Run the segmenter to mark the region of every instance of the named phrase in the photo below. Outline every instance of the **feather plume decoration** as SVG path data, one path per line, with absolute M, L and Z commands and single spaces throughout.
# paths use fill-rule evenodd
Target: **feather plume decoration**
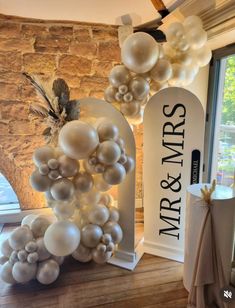
M 44 118 L 48 117 L 48 110 L 43 106 L 39 104 L 31 104 L 29 109 L 31 113 L 32 113 L 42 118 Z

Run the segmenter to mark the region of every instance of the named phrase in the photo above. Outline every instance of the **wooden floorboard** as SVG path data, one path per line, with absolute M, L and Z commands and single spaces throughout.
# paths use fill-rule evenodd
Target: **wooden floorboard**
M 107 264 L 103 265 L 98 265 L 92 262 L 84 264 L 79 263 L 69 256 L 61 268 L 61 273 L 56 282 L 48 286 L 43 286 L 35 281 L 22 285 L 10 286 L 0 281 L 0 307 L 3 308 L 55 308 L 78 308 L 95 307 L 118 308 L 146 307 L 165 308 L 185 308 L 187 303 L 187 293 L 183 287 L 182 278 L 183 267 L 181 263 L 158 257 L 145 254 L 133 272 Z M 136 243 L 141 239 L 143 231 L 143 223 L 136 223 L 137 234 Z M 0 237 L 0 242 L 5 239 L 13 227 L 4 227 Z

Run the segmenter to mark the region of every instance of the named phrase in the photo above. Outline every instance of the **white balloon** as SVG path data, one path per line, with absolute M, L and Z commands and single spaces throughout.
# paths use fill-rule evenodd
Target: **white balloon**
M 77 228 L 75 224 L 69 221 L 63 220 L 64 221 L 59 221 L 54 223 L 46 230 L 44 238 L 45 246 L 50 253 L 56 256 L 65 256 L 71 254 L 78 246 L 80 242 L 80 232 L 78 228 Z
M 16 262 L 13 267 L 12 269 L 12 273 L 13 277 L 17 282 L 21 283 L 25 283 L 35 278 L 37 269 L 37 267 L 36 263 L 20 262 Z
M 72 159 L 65 155 L 61 156 L 60 156 L 58 160 L 59 164 L 59 172 L 62 177 L 71 177 L 75 176 L 78 172 L 80 167 L 79 162 L 76 160 Z
M 74 193 L 74 187 L 73 182 L 66 178 L 62 178 L 57 180 L 52 184 L 50 191 L 53 198 L 58 201 L 65 201 L 70 199 Z
M 58 263 L 54 260 L 50 259 L 51 260 L 47 260 L 40 263 L 38 268 L 36 277 L 39 282 L 43 284 L 47 285 L 52 283 L 58 278 L 60 270 Z
M 110 234 L 109 233 L 105 233 L 102 237 L 102 242 L 106 245 L 110 244 L 112 240 L 112 238 Z
M 30 214 L 26 216 L 22 219 L 21 224 L 21 226 L 26 225 L 30 226 L 31 222 L 39 215 L 32 214 Z
M 151 84 L 151 90 L 150 90 L 152 95 L 154 95 L 154 94 L 162 89 L 166 88 L 168 87 L 168 83 L 167 82 L 163 83 L 159 83 L 159 82 L 152 81 Z
M 38 170 L 36 170 L 31 174 L 30 179 L 30 183 L 32 187 L 33 188 L 37 191 L 44 192 L 48 190 L 49 190 L 50 187 L 52 182 L 47 175 L 41 175 Z
M 120 215 L 118 209 L 113 206 L 112 206 L 110 207 L 109 208 L 109 220 L 112 221 L 118 222 L 120 217 Z
M 187 39 L 187 40 L 189 44 L 192 49 L 198 49 L 204 46 L 207 40 L 207 34 L 203 29 L 199 28 L 192 28 L 192 29 L 188 31 L 186 35 Z
M 140 108 L 139 112 L 133 116 L 127 117 L 128 122 L 134 125 L 139 125 L 143 122 L 144 110 L 143 108 Z M 120 162 L 119 160 L 118 162 Z M 123 162 L 122 164 L 124 164 Z
M 168 60 L 164 59 L 160 59 L 153 68 L 150 73 L 152 79 L 153 79 L 158 82 L 164 82 L 168 80 L 171 76 L 172 74 L 172 69 L 171 64 Z
M 136 73 L 145 73 L 151 70 L 156 63 L 158 59 L 159 49 L 158 45 L 154 38 L 148 34 L 143 32 L 136 32 L 127 37 L 122 46 L 121 51 L 121 55 L 122 61 L 127 68 Z
M 13 264 L 17 262 L 18 260 L 19 262 L 17 251 L 14 250 L 11 254 L 10 259 L 9 257 L 9 262 Z
M 196 50 L 195 50 L 194 54 L 196 61 L 196 62 L 200 67 L 204 67 L 205 66 L 210 62 L 212 55 L 211 49 L 206 45 L 201 48 Z
M 43 164 L 39 166 L 38 169 L 39 173 L 42 175 L 48 175 L 48 174 L 50 170 L 50 169 L 47 164 Z
M 26 244 L 33 239 L 33 235 L 30 229 L 26 226 L 19 226 L 21 227 L 17 227 L 11 234 L 9 238 L 9 244 L 13 250 L 19 250 L 25 247 Z
M 193 59 L 192 53 L 188 51 L 186 52 L 179 52 L 176 54 L 176 58 L 175 59 L 179 64 L 188 66 L 189 65 L 192 63 Z
M 97 150 L 97 157 L 100 163 L 107 165 L 111 165 L 117 162 L 119 159 L 121 155 L 121 150 L 117 143 L 111 140 L 106 140 L 108 141 L 103 141 L 99 146 Z
M 26 251 L 26 250 L 23 249 L 17 252 L 19 253 L 17 254 L 19 261 L 23 262 L 27 260 L 28 254 Z
M 10 246 L 9 241 L 7 238 L 6 240 L 2 242 L 1 247 L 1 253 L 5 256 L 9 258 L 13 250 L 14 249 Z
M 82 193 L 87 192 L 91 190 L 93 186 L 93 178 L 90 173 L 86 172 L 82 172 L 84 173 L 80 173 L 74 177 L 73 182 L 74 186 L 77 191 L 82 192 Z
M 193 28 L 202 28 L 203 26 L 201 19 L 198 16 L 193 15 L 186 17 L 186 18 L 183 23 L 183 25 L 185 29 L 185 30 L 189 30 Z
M 34 152 L 33 156 L 33 160 L 36 166 L 38 167 L 43 164 L 47 164 L 47 163 L 50 159 L 55 158 L 55 153 L 53 148 L 47 145 L 36 149 Z
M 9 259 L 9 258 L 5 256 L 1 256 L 0 259 L 0 265 L 2 265 L 6 263 Z
M 82 228 L 81 235 L 81 241 L 83 245 L 87 247 L 92 248 L 96 247 L 100 241 L 101 238 L 103 234 L 102 230 L 99 225 L 89 224 Z
M 185 33 L 183 25 L 179 22 L 175 22 L 171 24 L 170 24 L 168 28 L 165 33 L 167 41 L 167 42 L 171 42 L 170 43 L 175 40 L 179 40 L 178 41 L 184 37 Z
M 37 252 L 31 252 L 33 253 L 29 253 L 27 257 L 27 261 L 30 263 L 32 263 L 32 264 L 37 262 L 38 261 L 38 257 L 39 257 Z
M 50 252 L 46 249 L 44 241 L 44 238 L 38 238 L 36 241 L 37 247 L 38 259 L 39 261 L 43 261 L 47 259 L 51 256 Z
M 140 108 L 140 103 L 137 101 L 134 100 L 128 103 L 122 103 L 120 107 L 120 111 L 126 116 L 133 116 L 135 115 L 139 112 Z
M 65 258 L 60 256 L 61 257 L 56 256 L 52 256 L 50 259 L 55 261 L 59 264 L 57 265 L 62 265 L 64 261 Z
M 110 73 L 109 77 L 109 81 L 112 86 L 116 88 L 117 88 L 121 85 L 126 84 L 129 82 L 130 78 L 130 74 L 127 68 L 123 65 L 118 65 L 114 67 L 113 67 Z
M 59 167 L 59 163 L 57 159 L 53 158 L 49 160 L 47 164 L 50 169 L 53 170 L 57 169 Z
M 173 62 L 172 67 L 173 70 L 171 79 L 168 81 L 171 86 L 180 86 L 183 82 L 185 78 L 185 70 L 183 66 L 179 64 Z
M 107 140 L 114 139 L 114 140 L 118 137 L 119 133 L 119 128 L 110 121 L 106 120 L 104 121 L 103 121 L 98 125 L 97 130 L 99 137 L 99 139 L 101 142 Z
M 191 69 L 189 66 L 186 66 L 185 69 L 185 78 L 183 82 L 183 86 L 186 86 L 190 84 L 194 81 L 195 75 L 194 71 L 192 70 Z
M 148 82 L 144 78 L 137 76 L 131 80 L 129 84 L 129 88 L 134 98 L 134 99 L 138 100 L 142 100 L 146 98 L 148 95 L 150 90 L 150 86 Z
M 111 242 L 107 245 L 106 250 L 107 251 L 113 252 L 115 248 L 115 244 L 112 242 Z
M 80 244 L 76 250 L 72 253 L 72 257 L 78 261 L 83 262 L 87 262 L 91 261 L 92 257 L 91 249 L 84 246 L 80 243 Z
M 51 170 L 48 175 L 49 179 L 54 180 L 56 180 L 60 175 L 59 171 L 57 170 Z
M 115 185 L 119 184 L 124 180 L 126 176 L 126 172 L 124 167 L 120 164 L 118 163 L 116 163 L 112 165 L 108 167 L 107 167 L 103 175 L 104 180 L 109 184 L 111 185 Z
M 12 270 L 13 266 L 10 262 L 7 262 L 1 267 L 0 272 L 0 276 L 3 281 L 9 284 L 15 284 L 16 282 L 16 281 L 13 276 L 12 274 Z
M 32 241 L 28 242 L 25 246 L 25 250 L 29 253 L 35 252 L 37 250 L 37 246 L 36 242 Z
M 89 157 L 95 150 L 98 145 L 99 141 L 98 135 L 95 129 L 90 125 L 86 123 L 79 120 L 68 122 L 68 123 L 64 125 L 60 131 L 59 136 L 59 144 L 63 151 L 68 157 L 79 160 L 80 159 L 85 159 Z
M 115 94 L 115 98 L 117 102 L 121 102 L 123 98 L 123 95 L 120 93 L 118 92 Z
M 167 42 L 163 44 L 163 48 L 165 57 L 171 59 L 169 60 L 173 60 L 174 59 L 176 54 L 176 50 L 172 48 L 172 46 Z
M 123 233 L 121 228 L 119 224 L 113 221 L 108 221 L 103 227 L 104 234 L 105 233 L 109 233 L 111 235 L 112 239 L 112 241 L 116 244 L 120 243 L 123 237 Z
M 126 173 L 132 172 L 133 171 L 135 166 L 135 162 L 133 158 L 129 156 L 127 156 L 127 160 L 125 164 L 123 165 L 126 171 Z
M 96 248 L 97 250 L 98 251 L 104 253 L 106 250 L 106 245 L 105 245 L 101 243 L 99 243 Z
M 106 206 L 105 206 L 101 204 L 96 204 L 91 207 L 89 212 L 88 217 L 89 222 L 95 225 L 103 226 L 108 220 L 109 218 L 109 211 Z
M 83 194 L 82 197 L 82 201 L 84 204 L 91 205 L 97 204 L 99 201 L 101 196 L 99 191 L 98 191 L 94 188 L 92 189 L 88 192 Z
M 31 231 L 33 232 L 34 238 L 42 237 L 44 234 L 46 230 L 49 226 L 50 225 L 50 221 L 48 220 L 46 216 L 42 215 L 40 215 L 36 217 L 31 221 L 30 226 Z
M 106 101 L 110 103 L 114 103 L 115 101 L 115 96 L 117 92 L 117 89 L 112 86 L 110 86 L 106 88 L 104 93 L 104 97 Z
M 108 184 L 108 183 L 104 181 L 103 176 L 102 174 L 98 174 L 94 176 L 94 185 L 97 190 L 100 191 L 104 192 L 110 190 L 112 186 Z
M 95 166 L 90 164 L 88 160 L 83 160 L 83 163 L 82 164 L 85 171 L 91 174 L 92 174 L 96 173 L 95 168 Z
M 99 201 L 99 203 L 100 203 L 106 206 L 108 206 L 112 204 L 113 203 L 113 199 L 111 195 L 106 193 L 103 194 L 102 193 Z
M 73 203 L 71 202 L 58 202 L 53 209 L 55 214 L 56 215 L 60 218 L 65 219 L 67 219 L 73 216 L 75 209 L 75 207 Z
M 111 257 L 112 256 L 112 252 L 108 251 L 109 252 L 104 252 L 104 253 L 97 250 L 98 249 L 93 249 L 92 251 L 92 255 L 93 261 L 94 261 L 99 264 L 103 264 L 107 262 Z

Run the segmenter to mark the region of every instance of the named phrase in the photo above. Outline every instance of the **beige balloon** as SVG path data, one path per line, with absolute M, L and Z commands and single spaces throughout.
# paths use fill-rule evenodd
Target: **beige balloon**
M 89 222 L 95 225 L 103 226 L 108 220 L 109 218 L 109 211 L 107 207 L 101 204 L 98 204 L 91 206 L 88 216 L 88 218 Z
M 59 167 L 59 172 L 62 177 L 72 177 L 76 175 L 78 173 L 80 166 L 79 162 L 76 160 L 72 159 L 65 155 L 58 157 Z
M 94 185 L 97 190 L 103 192 L 110 190 L 112 187 L 112 186 L 105 182 L 103 178 L 103 175 L 102 174 L 98 174 L 94 176 Z
M 119 130 L 117 126 L 112 123 L 112 122 L 108 120 L 104 120 L 98 125 L 97 130 L 99 137 L 100 142 L 112 139 L 116 140 L 115 139 L 117 138 L 119 134 Z
M 82 228 L 81 235 L 81 242 L 85 247 L 92 248 L 96 247 L 100 241 L 101 238 L 103 234 L 103 232 L 100 226 L 93 224 L 88 224 Z
M 191 30 L 193 28 L 202 28 L 203 26 L 201 19 L 198 16 L 193 15 L 186 17 L 186 18 L 183 23 L 183 25 L 186 31 L 189 30 Z
M 185 70 L 183 66 L 179 64 L 175 63 L 173 63 L 172 66 L 172 76 L 170 80 L 168 81 L 171 86 L 181 86 L 185 78 Z
M 38 259 L 39 261 L 43 261 L 49 258 L 50 258 L 51 255 L 49 251 L 46 249 L 44 241 L 44 240 L 43 236 L 42 238 L 38 238 L 36 241 L 37 247 Z
M 192 53 L 189 51 L 185 52 L 178 52 L 176 55 L 175 62 L 176 62 L 182 65 L 189 66 L 192 62 L 193 60 Z
M 106 245 L 110 244 L 112 242 L 112 238 L 110 234 L 109 233 L 105 233 L 102 237 L 101 241 L 102 239 L 102 243 L 104 243 Z
M 98 135 L 95 129 L 90 125 L 86 123 L 79 120 L 68 122 L 68 123 L 64 125 L 60 131 L 59 136 L 59 144 L 65 154 L 69 157 L 73 159 L 86 159 L 94 152 L 98 145 L 99 141 Z
M 50 159 L 55 158 L 55 153 L 54 149 L 50 146 L 47 145 L 36 149 L 34 152 L 33 157 L 33 161 L 37 167 L 38 167 L 43 164 L 47 164 L 47 163 Z
M 75 207 L 73 203 L 71 202 L 58 202 L 53 209 L 54 212 L 56 216 L 62 219 L 67 219 L 72 217 L 74 213 L 75 209 Z
M 28 242 L 25 246 L 25 250 L 29 253 L 35 252 L 37 249 L 37 245 L 35 241 L 32 241 Z
M 139 124 L 143 123 L 144 109 L 142 108 L 141 107 L 139 111 L 136 115 L 128 117 L 127 118 L 128 122 L 133 125 L 141 125 Z M 127 161 L 126 160 L 125 158 L 125 162 L 122 163 L 123 164 Z M 119 160 L 120 164 L 121 162 Z
M 14 230 L 10 235 L 9 240 L 9 244 L 11 248 L 15 250 L 19 250 L 25 247 L 26 244 L 33 239 L 33 235 L 30 229 L 26 226 L 21 226 L 14 229 Z
M 50 221 L 48 220 L 46 216 L 42 215 L 39 215 L 31 221 L 30 226 L 31 231 L 33 232 L 34 238 L 42 237 L 44 234 L 46 230 L 49 226 L 50 225 Z
M 48 174 L 50 171 L 50 169 L 47 164 L 43 164 L 39 166 L 38 169 L 39 173 L 42 175 L 48 175 Z
M 29 263 L 31 263 L 32 264 L 37 262 L 38 260 L 38 253 L 36 252 L 31 252 L 33 253 L 29 253 L 27 257 L 28 264 Z
M 98 264 L 103 264 L 107 262 L 111 257 L 112 256 L 112 252 L 108 251 L 109 252 L 104 252 L 104 253 L 97 250 L 98 249 L 93 249 L 92 251 L 92 255 L 93 261 L 97 263 Z
M 82 196 L 82 200 L 81 200 L 83 204 L 89 205 L 93 205 L 98 203 L 100 199 L 101 196 L 99 191 L 93 187 L 89 192 L 83 194 Z
M 142 32 L 136 32 L 126 38 L 126 39 L 123 43 L 121 50 L 121 55 L 122 61 L 127 68 L 136 73 L 145 73 L 151 70 L 156 63 L 158 59 L 159 52 L 159 48 L 157 43 L 153 37 L 146 33 Z
M 86 247 L 80 243 L 80 244 L 76 250 L 72 253 L 72 257 L 76 260 L 80 262 L 88 262 L 92 260 L 92 256 L 91 249 Z
M 118 222 L 120 217 L 120 216 L 119 212 L 117 208 L 113 206 L 109 207 L 109 220 L 111 221 Z
M 75 189 L 80 192 L 83 193 L 87 192 L 91 190 L 93 186 L 93 178 L 91 174 L 87 172 L 83 172 L 78 174 L 74 177 L 73 182 Z
M 11 284 L 15 284 L 16 282 L 16 281 L 13 276 L 12 273 L 13 266 L 10 262 L 6 262 L 2 267 L 1 265 L 0 274 L 0 278 L 6 283 Z
M 52 182 L 47 175 L 41 175 L 38 170 L 36 170 L 31 174 L 30 179 L 30 183 L 33 189 L 35 189 L 37 191 L 44 192 L 48 190 L 49 190 L 50 187 Z
M 127 68 L 123 65 L 118 65 L 114 67 L 113 67 L 110 73 L 109 77 L 109 81 L 112 86 L 116 88 L 117 88 L 122 85 L 128 83 L 130 79 L 130 74 Z
M 138 100 L 142 100 L 146 98 L 148 95 L 150 90 L 150 86 L 148 82 L 144 78 L 137 76 L 131 80 L 129 84 L 129 88 L 131 92 L 133 95 L 134 99 Z
M 30 214 L 26 216 L 22 219 L 21 224 L 21 226 L 26 225 L 30 226 L 31 222 L 39 215 L 32 214 Z
M 57 265 L 62 265 L 64 261 L 65 257 L 51 256 L 51 258 L 50 259 L 55 261 L 59 264 Z
M 212 56 L 212 54 L 211 50 L 208 45 L 206 45 L 201 48 L 197 50 L 195 50 L 194 55 L 196 62 L 199 65 L 197 66 L 203 67 L 207 65 L 210 61 Z
M 49 160 L 47 164 L 50 169 L 53 170 L 57 169 L 59 167 L 59 163 L 57 159 L 53 158 Z
M 126 176 L 126 172 L 124 167 L 120 164 L 118 163 L 116 163 L 112 165 L 108 167 L 107 167 L 103 175 L 104 180 L 109 184 L 111 185 L 115 185 L 119 184 L 124 180 Z
M 135 115 L 139 112 L 140 108 L 140 103 L 138 101 L 134 101 L 134 100 L 128 103 L 122 103 L 120 107 L 120 111 L 126 116 L 133 116 Z
M 108 140 L 101 143 L 100 144 L 97 150 L 97 157 L 100 163 L 107 165 L 111 165 L 117 162 L 119 159 L 121 155 L 121 150 L 117 143 L 111 140 Z
M 117 94 L 117 89 L 112 86 L 110 86 L 106 88 L 104 94 L 104 98 L 107 102 L 112 103 L 114 103 L 116 99 L 115 98 L 116 92 Z
M 54 260 L 50 259 L 45 261 L 44 261 L 39 264 L 36 276 L 37 280 L 42 284 L 43 284 L 47 285 L 52 283 L 58 278 L 60 270 L 58 263 Z
M 171 77 L 172 73 L 172 69 L 171 64 L 168 60 L 164 59 L 160 59 L 153 68 L 150 73 L 152 79 L 155 81 L 162 83 L 166 81 Z
M 184 37 L 185 33 L 184 26 L 179 22 L 174 22 L 173 24 L 172 22 L 166 30 L 165 33 L 167 41 L 167 42 L 171 42 L 175 40 L 179 40 L 178 41 Z
M 62 178 L 57 180 L 52 184 L 50 191 L 53 198 L 58 201 L 65 201 L 70 199 L 74 193 L 74 187 L 73 182 L 66 178 Z
M 95 168 L 95 166 L 88 163 L 90 162 L 87 160 L 83 160 L 82 165 L 84 169 L 87 173 L 94 174 L 96 173 Z
M 120 243 L 123 237 L 123 232 L 119 224 L 113 221 L 108 221 L 103 227 L 104 234 L 105 233 L 109 233 L 111 236 L 113 241 L 115 245 L 116 244 Z
M 3 255 L 4 256 L 0 256 L 0 265 L 2 265 L 6 263 L 9 259 L 9 258 Z
M 198 49 L 204 46 L 207 40 L 207 34 L 203 29 L 196 27 L 197 28 L 193 28 L 187 32 L 186 37 L 191 49 Z
M 17 256 L 19 261 L 24 262 L 27 260 L 28 254 L 26 251 L 26 250 L 23 249 L 19 251 L 18 252 Z
M 135 166 L 135 162 L 133 158 L 131 156 L 127 156 L 127 160 L 125 164 L 124 163 L 124 167 L 126 171 L 126 173 L 129 173 L 133 171 Z
M 20 262 L 16 262 L 13 267 L 12 269 L 12 273 L 13 277 L 17 282 L 21 283 L 25 283 L 35 278 L 37 269 L 37 267 L 36 263 Z
M 58 221 L 49 226 L 49 227 L 46 231 L 44 237 L 45 246 L 48 251 L 52 254 L 56 256 L 65 256 L 71 254 L 78 246 L 80 242 L 80 232 L 76 225 L 73 223 L 67 220 L 61 220 L 63 221 Z
M 99 202 L 100 203 L 106 206 L 110 206 L 113 202 L 113 198 L 110 194 L 104 193 L 105 194 L 101 194 L 101 196 Z
M 10 257 L 13 250 L 14 249 L 10 246 L 9 241 L 7 238 L 6 240 L 2 242 L 1 247 L 1 253 L 5 256 L 9 258 Z

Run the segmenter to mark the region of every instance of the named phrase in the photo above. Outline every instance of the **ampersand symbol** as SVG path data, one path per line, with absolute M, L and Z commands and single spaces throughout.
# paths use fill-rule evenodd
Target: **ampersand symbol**
M 181 189 L 181 185 L 180 181 L 181 177 L 181 172 L 177 178 L 176 176 L 176 178 L 169 175 L 169 172 L 167 175 L 167 180 L 162 180 L 160 184 L 163 189 L 167 189 L 169 188 L 174 192 L 179 192 Z M 170 180 L 172 181 L 167 181 Z

